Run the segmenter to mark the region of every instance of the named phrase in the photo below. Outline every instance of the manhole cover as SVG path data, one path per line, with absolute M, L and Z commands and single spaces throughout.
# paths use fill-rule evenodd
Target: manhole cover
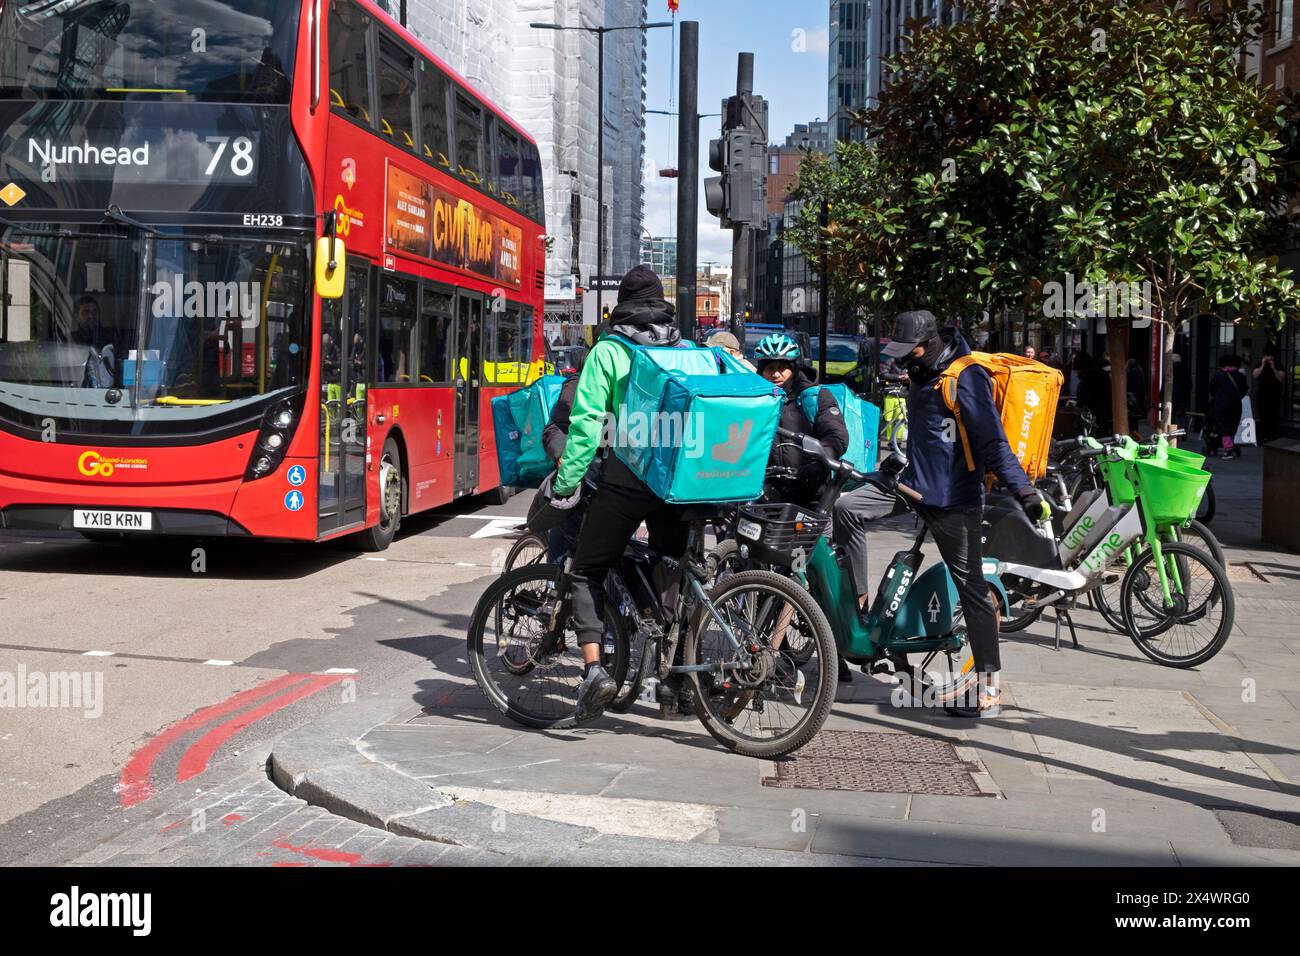
M 963 760 L 952 745 L 944 741 L 902 733 L 879 733 L 823 729 L 812 741 L 790 757 L 775 764 L 777 774 L 763 779 L 763 785 L 771 787 L 869 792 L 914 793 L 979 797 L 982 792 L 972 776 L 980 768 Z

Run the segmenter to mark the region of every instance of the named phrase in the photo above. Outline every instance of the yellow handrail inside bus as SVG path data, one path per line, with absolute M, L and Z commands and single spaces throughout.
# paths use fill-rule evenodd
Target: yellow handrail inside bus
M 230 403 L 229 399 L 184 399 L 172 396 L 164 396 L 154 399 L 154 404 L 173 406 L 207 406 Z
M 328 407 L 325 403 L 321 403 L 321 408 L 325 418 L 324 441 L 324 471 L 329 472 L 330 452 L 330 419 Z
M 331 88 L 330 93 L 331 105 L 341 108 L 346 108 L 346 105 L 340 93 L 335 89 Z

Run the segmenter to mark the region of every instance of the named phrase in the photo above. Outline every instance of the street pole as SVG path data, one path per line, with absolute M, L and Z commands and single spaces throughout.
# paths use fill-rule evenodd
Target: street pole
M 604 134 L 603 111 L 604 107 L 603 90 L 603 45 L 606 29 L 602 27 L 597 30 L 598 48 L 598 129 L 597 158 L 598 188 L 598 234 L 597 239 L 598 253 L 597 276 L 603 280 L 604 274 L 604 229 L 603 184 L 603 142 Z
M 820 222 L 822 229 L 822 238 L 819 268 L 819 337 L 820 345 L 818 363 L 818 382 L 826 382 L 826 361 L 828 349 L 828 286 L 828 261 L 826 231 L 829 224 L 829 210 L 827 201 L 823 201 L 820 216 Z
M 744 311 L 747 304 L 752 301 L 753 253 L 752 230 L 748 224 L 742 223 L 733 227 L 733 257 L 732 302 L 733 324 L 737 331 L 737 337 L 744 342 Z M 738 54 L 737 95 L 742 104 L 747 102 L 753 91 L 753 72 L 754 54 L 745 52 Z M 746 112 L 743 125 L 748 125 L 749 119 Z
M 697 214 L 699 178 L 698 159 L 699 118 L 698 114 L 698 21 L 682 21 L 680 34 L 678 195 L 677 200 L 678 245 L 677 270 L 677 308 L 679 327 L 683 338 L 693 340 L 696 332 Z

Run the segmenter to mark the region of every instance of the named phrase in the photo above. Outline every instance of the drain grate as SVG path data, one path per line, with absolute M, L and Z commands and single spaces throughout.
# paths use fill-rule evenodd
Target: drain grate
M 775 764 L 776 774 L 763 779 L 762 784 L 770 787 L 868 792 L 914 793 L 959 796 L 980 796 L 983 792 L 972 776 L 980 768 L 962 759 L 953 745 L 942 740 L 903 733 L 880 733 L 823 729 L 813 740 L 790 757 Z

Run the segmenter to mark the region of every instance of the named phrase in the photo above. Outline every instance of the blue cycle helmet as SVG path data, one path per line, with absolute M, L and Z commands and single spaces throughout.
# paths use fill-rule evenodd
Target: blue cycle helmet
M 795 363 L 801 356 L 798 344 L 791 336 L 781 333 L 774 333 L 763 338 L 758 344 L 755 351 L 756 364 L 774 360 Z

